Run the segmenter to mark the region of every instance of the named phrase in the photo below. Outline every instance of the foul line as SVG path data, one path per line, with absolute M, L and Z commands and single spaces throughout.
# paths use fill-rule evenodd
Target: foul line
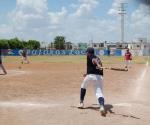
M 0 102 L 0 107 L 11 107 L 15 108 L 22 107 L 26 107 L 39 108 L 43 108 L 56 107 L 60 106 L 62 104 L 56 104 L 52 103 L 48 104 L 50 103 L 46 104 L 42 103 L 30 102 Z
M 134 99 L 138 99 L 141 89 L 144 83 L 144 78 L 147 72 L 147 68 L 149 65 L 148 59 L 146 63 L 145 66 L 145 67 L 138 79 L 137 82 L 137 87 L 135 88 Z M 148 58 L 149 58 L 149 57 L 148 56 Z

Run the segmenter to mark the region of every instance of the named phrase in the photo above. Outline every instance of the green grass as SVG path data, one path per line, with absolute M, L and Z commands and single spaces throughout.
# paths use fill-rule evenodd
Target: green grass
M 65 63 L 78 63 L 85 62 L 86 60 L 86 56 L 30 56 L 28 57 L 30 62 L 39 62 L 54 63 L 62 63 L 60 62 Z M 3 62 L 6 63 L 16 63 L 21 62 L 21 57 L 19 56 L 13 56 L 15 57 L 11 56 L 5 56 Z
M 29 56 L 29 60 L 32 62 L 39 62 L 54 63 L 85 63 L 86 61 L 86 56 Z M 111 57 L 106 56 L 102 56 L 100 57 L 103 63 L 106 64 L 114 64 L 123 63 L 124 61 L 124 57 L 120 56 L 109 56 Z M 21 57 L 19 56 L 7 56 L 3 58 L 3 62 L 6 63 L 20 63 L 21 61 Z M 132 63 L 139 64 L 145 64 L 147 61 L 148 60 L 150 64 L 150 58 L 141 56 L 135 56 L 137 57 L 133 57 Z

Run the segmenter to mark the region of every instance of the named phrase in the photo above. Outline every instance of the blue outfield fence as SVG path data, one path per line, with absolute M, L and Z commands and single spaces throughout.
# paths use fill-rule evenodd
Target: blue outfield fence
M 29 56 L 33 56 L 44 55 L 51 55 L 49 56 L 56 55 L 86 55 L 86 50 L 43 50 L 39 49 L 41 50 L 28 50 L 27 52 Z M 3 50 L 2 51 L 3 55 L 14 56 L 18 56 L 20 55 L 19 52 L 21 50 L 17 49 L 13 50 L 9 49 L 5 50 L 7 49 Z M 118 49 L 110 51 L 110 55 L 117 56 L 121 56 L 122 54 L 122 50 L 119 50 Z M 108 50 L 101 50 L 95 49 L 95 54 L 98 55 L 108 55 Z

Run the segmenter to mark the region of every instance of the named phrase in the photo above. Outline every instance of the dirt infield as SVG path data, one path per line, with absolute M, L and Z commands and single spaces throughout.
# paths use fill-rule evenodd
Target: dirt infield
M 7 69 L 9 75 L 0 75 L 0 125 L 100 125 L 98 124 L 107 125 L 109 124 L 114 125 L 150 125 L 150 118 L 149 120 L 150 113 L 150 99 L 149 101 L 150 91 L 149 92 L 150 84 L 149 85 L 150 78 L 150 69 L 149 65 L 144 64 L 133 64 L 128 72 L 108 70 L 104 70 L 104 92 L 106 100 L 106 104 L 105 107 L 107 112 L 106 117 L 102 117 L 99 112 L 99 107 L 92 87 L 87 88 L 87 94 L 85 100 L 85 109 L 79 109 L 76 107 L 79 102 L 79 98 L 80 86 L 83 79 L 82 75 L 85 71 L 86 65 L 84 61 L 73 63 L 65 61 L 61 62 L 33 62 L 29 64 L 22 65 L 15 63 L 6 63 L 5 65 Z M 119 64 L 104 64 L 106 65 L 117 66 Z

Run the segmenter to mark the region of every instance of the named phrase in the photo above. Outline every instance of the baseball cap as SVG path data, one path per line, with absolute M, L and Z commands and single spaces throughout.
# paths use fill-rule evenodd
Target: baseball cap
M 94 48 L 90 47 L 88 48 L 87 48 L 86 52 L 92 54 L 94 54 Z

